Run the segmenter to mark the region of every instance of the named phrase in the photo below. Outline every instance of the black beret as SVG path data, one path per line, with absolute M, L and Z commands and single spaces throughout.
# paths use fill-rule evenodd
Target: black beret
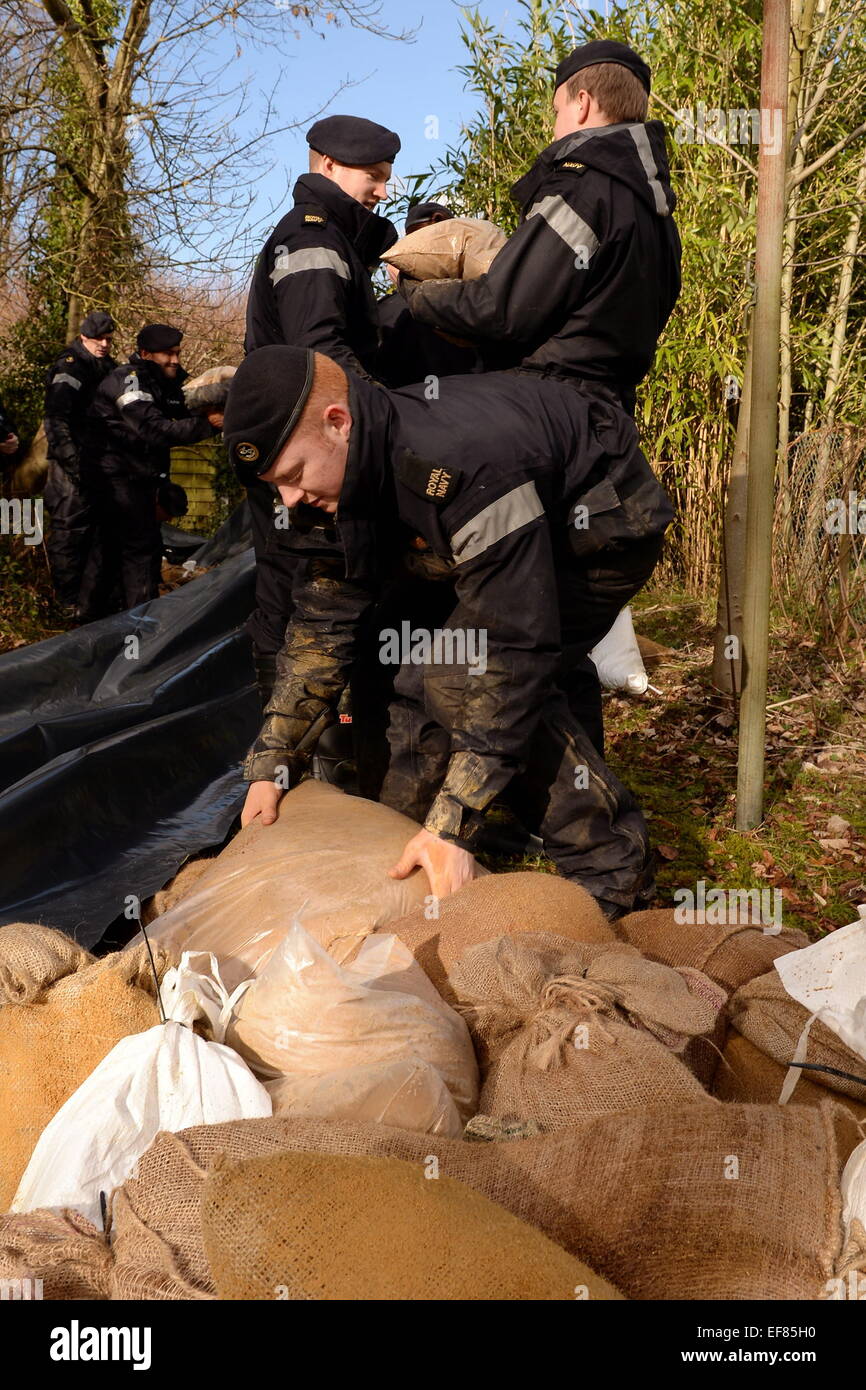
M 281 345 L 272 345 L 255 350 L 244 359 L 231 381 L 224 416 L 223 433 L 230 460 L 241 476 L 259 475 L 269 469 L 299 421 L 313 384 L 315 354 L 313 350 Z
M 452 219 L 454 215 L 451 209 L 445 205 L 433 202 L 415 204 L 409 208 L 405 223 L 405 229 L 408 234 L 417 224 Z
M 139 351 L 155 352 L 162 351 L 169 351 L 179 346 L 184 335 L 181 330 L 167 324 L 147 324 L 137 334 L 136 344 Z
M 112 334 L 115 330 L 116 326 L 114 321 L 106 311 L 96 310 L 85 317 L 81 324 L 80 331 L 81 335 L 93 338 L 100 338 Z
M 376 123 L 361 117 L 334 115 L 316 122 L 307 133 L 307 142 L 313 150 L 348 165 L 365 165 L 387 162 L 392 164 L 402 145 L 397 134 Z
M 629 46 L 613 40 L 594 40 L 576 49 L 555 68 L 555 88 L 559 86 L 584 68 L 598 64 L 614 63 L 626 67 L 637 76 L 648 93 L 651 89 L 651 70 L 644 60 Z

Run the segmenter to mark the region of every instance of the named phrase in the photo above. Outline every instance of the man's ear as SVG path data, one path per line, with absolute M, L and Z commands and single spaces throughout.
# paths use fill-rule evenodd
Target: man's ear
M 323 417 L 324 424 L 330 427 L 346 438 L 351 430 L 352 418 L 347 403 L 334 402 L 326 408 Z

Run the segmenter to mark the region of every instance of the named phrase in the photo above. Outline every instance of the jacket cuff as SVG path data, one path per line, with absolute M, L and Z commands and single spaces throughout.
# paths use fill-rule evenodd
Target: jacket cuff
M 288 790 L 297 785 L 305 768 L 303 760 L 289 752 L 271 749 L 262 749 L 254 746 L 245 759 L 243 772 L 244 780 L 248 782 L 263 781 L 286 783 L 283 789 Z

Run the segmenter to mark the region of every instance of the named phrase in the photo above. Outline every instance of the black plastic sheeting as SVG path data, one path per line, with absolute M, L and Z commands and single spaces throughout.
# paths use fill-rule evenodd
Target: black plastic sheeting
M 222 842 L 244 799 L 240 763 L 261 722 L 249 640 L 241 628 L 253 605 L 254 564 L 245 505 L 207 542 L 188 557 L 215 568 L 160 599 L 0 657 L 0 925 L 13 921 L 38 921 L 73 934 L 83 946 L 94 946 L 134 899 L 142 900 L 162 886 L 187 856 Z

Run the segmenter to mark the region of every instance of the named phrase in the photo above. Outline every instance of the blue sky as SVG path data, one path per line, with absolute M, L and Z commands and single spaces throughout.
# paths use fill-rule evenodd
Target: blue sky
M 283 43 L 283 51 L 250 49 L 242 53 L 233 71 L 247 82 L 248 113 L 245 119 L 251 135 L 257 127 L 269 91 L 278 83 L 281 120 L 303 120 L 303 128 L 281 135 L 269 145 L 276 167 L 260 179 L 248 224 L 290 205 L 290 189 L 295 177 L 306 169 L 308 150 L 304 136 L 311 117 L 324 105 L 324 114 L 344 113 L 362 115 L 398 131 L 403 145 L 395 165 L 395 175 L 422 172 L 436 162 L 476 110 L 476 96 L 463 90 L 465 78 L 455 69 L 469 57 L 461 38 L 461 5 L 444 0 L 382 0 L 380 19 L 392 30 L 418 29 L 414 42 L 391 41 L 351 27 L 329 27 L 324 40 L 307 31 Z M 515 0 L 480 0 L 481 14 L 507 32 L 516 30 L 520 10 Z M 438 138 L 429 138 L 429 116 L 438 117 Z M 230 53 L 236 42 L 228 33 L 217 41 Z M 333 96 L 345 80 L 356 85 Z

